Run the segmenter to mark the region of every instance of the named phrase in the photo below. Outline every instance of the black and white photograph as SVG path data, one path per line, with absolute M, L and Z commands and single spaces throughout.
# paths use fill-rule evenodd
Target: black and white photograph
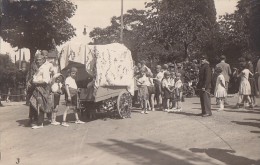
M 6 165 L 260 165 L 260 0 L 0 0 L 0 165 Z

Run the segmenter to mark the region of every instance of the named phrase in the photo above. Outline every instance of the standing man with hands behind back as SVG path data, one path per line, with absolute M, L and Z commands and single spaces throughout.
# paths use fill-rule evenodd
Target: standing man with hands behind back
M 204 55 L 202 55 L 201 60 L 201 66 L 199 70 L 199 81 L 197 87 L 198 90 L 200 90 L 200 99 L 202 111 L 202 117 L 207 117 L 212 115 L 211 108 L 211 100 L 210 96 L 211 82 L 211 70 L 209 64 L 209 63 L 206 56 Z

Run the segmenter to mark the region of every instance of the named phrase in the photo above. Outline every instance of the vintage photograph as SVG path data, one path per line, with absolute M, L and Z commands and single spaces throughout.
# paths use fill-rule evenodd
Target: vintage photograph
M 260 0 L 0 0 L 0 165 L 159 165 L 260 165 Z

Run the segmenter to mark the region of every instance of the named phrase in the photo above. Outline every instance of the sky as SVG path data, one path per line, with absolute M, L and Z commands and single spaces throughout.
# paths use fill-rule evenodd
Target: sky
M 70 0 L 78 7 L 76 12 L 74 16 L 70 20 L 71 24 L 76 28 L 76 34 L 77 36 L 73 38 L 70 42 L 90 42 L 88 35 L 84 36 L 83 31 L 85 25 L 88 33 L 95 27 L 99 27 L 103 28 L 110 25 L 110 20 L 112 16 L 120 16 L 121 10 L 121 0 Z M 215 5 L 217 13 L 217 16 L 222 15 L 226 13 L 233 13 L 236 8 L 237 2 L 239 0 L 215 0 Z M 149 2 L 152 0 L 123 0 L 124 10 L 124 14 L 128 10 L 133 8 L 140 9 L 145 9 L 144 2 Z M 7 43 L 6 43 L 1 40 L 0 45 L 0 53 L 4 53 L 9 52 L 14 62 L 15 55 L 18 57 L 19 52 L 14 51 L 18 49 L 13 48 Z M 26 60 L 29 60 L 29 49 L 22 49 L 22 53 L 25 53 Z M 61 46 L 57 49 L 59 49 L 63 46 Z

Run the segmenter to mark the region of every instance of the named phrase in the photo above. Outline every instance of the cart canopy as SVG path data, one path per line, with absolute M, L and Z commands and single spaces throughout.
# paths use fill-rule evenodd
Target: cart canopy
M 132 95 L 134 92 L 134 77 L 133 62 L 130 50 L 123 45 L 118 43 L 111 43 L 113 44 L 101 45 L 97 45 L 75 44 L 70 44 L 64 47 L 61 52 L 61 58 L 60 62 L 61 66 L 61 70 L 68 66 L 68 64 L 72 62 L 77 63 L 84 64 L 86 71 L 93 79 L 92 83 L 94 84 L 94 88 L 103 87 L 126 86 L 128 90 Z

